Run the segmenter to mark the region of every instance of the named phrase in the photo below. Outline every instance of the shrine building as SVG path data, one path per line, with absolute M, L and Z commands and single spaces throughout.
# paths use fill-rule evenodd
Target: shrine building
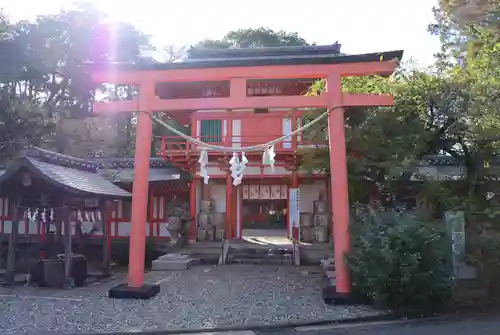
M 342 76 L 350 76 L 376 74 L 390 75 L 398 63 L 389 61 L 401 59 L 402 51 L 356 55 L 341 54 L 339 44 L 324 46 L 276 47 L 245 49 L 213 50 L 209 49 L 191 50 L 187 58 L 171 64 L 157 64 L 143 68 L 126 65 L 114 65 L 111 69 L 93 68 L 93 77 L 96 82 L 138 87 L 138 97 L 127 100 L 95 101 L 93 113 L 134 112 L 147 109 L 168 116 L 168 123 L 187 135 L 206 143 L 235 148 L 243 148 L 268 142 L 289 134 L 304 123 L 304 117 L 313 108 L 325 108 L 326 104 L 305 96 L 315 81 L 325 79 L 324 66 L 346 67 Z M 221 233 L 232 239 L 240 239 L 246 235 L 269 234 L 291 237 L 292 227 L 289 212 L 289 189 L 300 189 L 299 210 L 306 225 L 315 226 L 307 232 L 303 229 L 303 238 L 309 242 L 325 242 L 329 241 L 330 219 L 314 224 L 314 214 L 330 213 L 331 185 L 329 176 L 320 172 L 300 170 L 301 156 L 304 151 L 328 146 L 328 139 L 314 141 L 307 132 L 288 137 L 274 146 L 275 162 L 273 167 L 262 164 L 262 151 L 244 152 L 248 162 L 243 174 L 242 184 L 235 188 L 229 169 L 230 152 L 208 150 L 207 172 L 211 180 L 205 185 L 200 174 L 200 146 L 172 133 L 165 129 L 165 136 L 156 139 L 156 153 L 174 166 L 191 175 L 189 208 L 198 225 L 190 231 L 190 240 L 221 239 L 202 228 L 210 213 L 215 214 L 212 222 L 224 221 L 226 229 Z M 366 105 L 388 105 L 393 102 L 390 96 L 373 96 L 374 100 L 361 102 Z M 354 95 L 344 95 L 344 105 L 359 105 Z M 235 96 L 244 97 L 247 101 L 240 104 L 227 105 L 228 100 Z M 213 208 L 205 208 L 203 201 L 213 200 Z M 147 92 L 141 82 L 148 81 Z M 258 66 L 264 72 L 253 72 Z M 374 69 L 366 70 L 374 64 Z

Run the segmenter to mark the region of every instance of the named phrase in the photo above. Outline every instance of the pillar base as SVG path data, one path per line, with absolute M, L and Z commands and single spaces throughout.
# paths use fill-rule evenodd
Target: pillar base
M 337 292 L 335 283 L 335 279 L 329 278 L 325 278 L 324 283 L 322 294 L 324 302 L 327 304 L 338 305 L 365 305 L 370 303 L 367 300 L 355 295 L 352 293 L 347 293 Z
M 108 293 L 108 298 L 121 299 L 141 299 L 146 300 L 151 298 L 157 295 L 160 291 L 160 285 L 152 284 L 145 284 L 140 287 L 131 287 L 126 284 L 121 284 L 111 288 Z
M 351 293 L 343 293 L 337 292 L 326 294 L 323 291 L 323 299 L 326 304 L 335 305 L 343 305 L 347 306 L 358 305 L 365 305 L 367 301 L 363 301 L 363 300 L 356 297 Z

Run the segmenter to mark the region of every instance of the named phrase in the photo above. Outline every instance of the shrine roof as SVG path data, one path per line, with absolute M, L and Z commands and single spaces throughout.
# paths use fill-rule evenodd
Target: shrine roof
M 403 54 L 402 50 L 350 55 L 325 51 L 321 49 L 321 46 L 315 46 L 308 50 L 304 51 L 300 53 L 296 51 L 288 53 L 287 48 L 296 48 L 294 47 L 264 48 L 256 48 L 243 52 L 243 50 L 236 49 L 220 51 L 210 51 L 213 53 L 204 58 L 197 58 L 202 56 L 201 52 L 197 57 L 183 59 L 175 62 L 169 63 L 135 64 L 125 63 L 114 63 L 110 64 L 98 63 L 88 63 L 90 69 L 97 70 L 105 70 L 110 67 L 115 70 L 130 71 L 150 70 L 151 71 L 205 68 L 240 67 L 265 66 L 308 65 L 334 64 L 351 63 L 376 62 L 383 60 L 387 61 L 392 60 L 401 60 Z M 273 53 L 265 49 L 273 49 Z
M 133 181 L 134 158 L 94 158 L 84 159 L 71 156 L 36 147 L 32 147 L 24 153 L 28 157 L 34 158 L 38 161 L 76 169 L 100 174 L 113 182 L 120 183 L 128 183 Z M 169 181 L 187 179 L 188 175 L 180 169 L 173 166 L 162 158 L 158 157 L 150 157 L 150 167 L 149 182 Z
M 190 48 L 187 52 L 188 55 L 187 60 L 202 59 L 233 58 L 252 57 L 275 56 L 291 56 L 320 55 L 340 55 L 341 45 L 337 42 L 330 45 L 316 45 L 294 46 L 253 47 L 247 48 L 228 48 L 224 49 L 204 47 L 200 48 Z
M 188 178 L 188 174 L 184 173 L 177 169 L 165 168 L 167 169 L 150 169 L 149 176 L 149 182 L 153 182 L 174 181 L 186 179 Z M 134 168 L 127 168 L 123 169 L 110 169 L 104 172 L 104 170 L 101 174 L 105 175 L 106 179 L 107 179 L 114 183 L 133 183 L 134 172 Z
M 0 176 L 0 185 L 21 169 L 25 168 L 38 177 L 47 182 L 61 188 L 70 193 L 105 197 L 122 198 L 130 198 L 131 194 L 127 191 L 115 185 L 111 182 L 107 180 L 100 174 L 38 161 L 30 157 L 20 157 L 13 161 L 7 168 L 5 173 Z

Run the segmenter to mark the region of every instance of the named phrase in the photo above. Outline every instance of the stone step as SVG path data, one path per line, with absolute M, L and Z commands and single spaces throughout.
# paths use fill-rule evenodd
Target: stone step
M 215 242 L 211 241 L 207 242 L 195 242 L 188 245 L 183 248 L 181 252 L 188 255 L 192 258 L 198 259 L 200 263 L 205 264 L 217 264 L 222 250 L 222 246 L 221 242 Z
M 249 264 L 270 265 L 293 265 L 293 263 L 292 258 L 263 258 L 259 259 L 239 258 L 230 258 L 227 260 L 227 264 Z
M 198 263 L 199 261 L 196 259 L 184 254 L 168 254 L 161 256 L 152 262 L 152 271 L 181 271 L 189 269 L 193 265 Z
M 246 264 L 271 264 L 275 265 L 278 264 L 293 265 L 293 249 L 279 246 L 266 246 L 240 242 L 238 243 L 231 243 L 228 255 L 227 263 Z

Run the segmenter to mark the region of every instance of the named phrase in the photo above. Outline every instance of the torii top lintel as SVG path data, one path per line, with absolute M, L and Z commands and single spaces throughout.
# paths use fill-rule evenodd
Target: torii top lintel
M 124 64 L 89 64 L 92 80 L 96 83 L 136 84 L 141 86 L 139 101 L 95 102 L 94 113 L 106 113 L 119 111 L 128 112 L 148 109 L 154 111 L 241 108 L 321 108 L 331 106 L 331 101 L 327 95 L 315 96 L 246 97 L 245 81 L 253 79 L 319 78 L 351 76 L 388 75 L 393 74 L 403 54 L 403 50 L 354 55 L 311 54 L 299 55 L 197 59 L 165 64 L 152 64 L 147 66 Z M 154 85 L 159 82 L 185 82 L 230 80 L 231 97 L 225 98 L 195 99 L 174 99 L 162 100 L 154 97 Z M 343 106 L 390 106 L 393 102 L 392 97 L 385 95 L 362 95 L 342 93 L 342 102 Z

